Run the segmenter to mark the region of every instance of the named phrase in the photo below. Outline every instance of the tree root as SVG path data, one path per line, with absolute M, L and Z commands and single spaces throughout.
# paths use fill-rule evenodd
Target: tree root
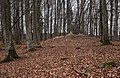
M 34 48 L 32 48 L 28 50 L 24 53 L 26 53 L 36 51 L 38 51 Z
M 5 59 L 0 62 L 0 63 L 4 63 L 8 62 L 13 61 L 16 59 L 20 59 L 22 57 L 17 56 L 13 57 L 14 56 L 6 56 Z
M 101 44 L 104 45 L 112 45 L 112 43 L 108 40 L 102 41 L 104 40 L 100 40 Z
M 0 62 L 1 63 L 12 61 L 16 59 L 19 59 L 20 58 L 17 54 L 15 50 L 16 49 L 11 48 L 11 50 L 10 48 L 7 55 L 6 55 L 4 60 Z
M 39 45 L 40 46 L 35 46 L 35 48 L 43 48 L 43 46 Z

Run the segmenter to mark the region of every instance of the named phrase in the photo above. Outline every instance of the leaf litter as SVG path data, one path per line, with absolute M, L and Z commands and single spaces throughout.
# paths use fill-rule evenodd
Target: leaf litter
M 0 78 L 120 78 L 120 43 L 119 41 L 115 41 L 111 42 L 115 45 L 109 45 L 103 46 L 99 43 L 99 39 L 94 37 L 90 37 L 82 35 L 78 36 L 73 35 L 70 35 L 63 37 L 58 37 L 44 41 L 41 42 L 42 46 L 42 48 L 36 47 L 36 51 L 24 53 L 26 52 L 26 46 L 24 43 L 20 45 L 16 45 L 16 50 L 18 54 L 18 55 L 22 57 L 21 59 L 16 60 L 6 63 L 4 63 L 0 64 Z M 115 61 L 116 66 L 109 65 L 105 64 L 106 61 L 111 59 Z M 1 50 L 0 51 L 0 59 L 3 59 L 5 55 L 4 52 L 4 50 Z M 108 66 L 107 67 L 103 67 L 102 65 L 104 64 Z M 1 49 L 4 47 L 2 45 L 2 47 L 0 46 Z

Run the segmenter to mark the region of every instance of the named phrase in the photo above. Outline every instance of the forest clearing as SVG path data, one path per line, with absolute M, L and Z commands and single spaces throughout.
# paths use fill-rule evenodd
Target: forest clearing
M 120 42 L 118 41 L 113 41 L 112 44 L 114 45 L 107 45 L 101 46 L 101 45 L 98 38 L 86 36 L 81 36 L 69 35 L 71 36 L 54 37 L 56 38 L 46 40 L 41 42 L 43 48 L 40 48 L 36 46 L 34 46 L 36 50 L 37 51 L 34 51 L 26 53 L 26 45 L 24 44 L 16 45 L 16 50 L 19 56 L 21 56 L 21 58 L 17 60 L 11 61 L 7 63 L 4 63 L 0 64 L 0 78 L 120 78 Z M 108 61 L 112 60 L 115 62 L 115 65 L 109 65 L 109 64 L 105 67 L 101 65 L 107 61 Z M 1 49 L 4 47 L 0 46 L 1 51 L 0 52 L 0 59 L 3 59 L 4 53 L 5 52 Z

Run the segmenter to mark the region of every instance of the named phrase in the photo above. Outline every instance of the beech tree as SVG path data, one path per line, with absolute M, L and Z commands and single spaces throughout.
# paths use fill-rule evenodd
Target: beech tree
M 32 22 L 33 34 L 33 41 L 37 43 L 38 45 L 39 43 L 39 42 L 41 39 L 41 29 L 42 31 L 41 26 L 41 22 L 42 24 L 41 20 L 42 21 L 40 17 L 41 15 L 40 6 L 42 1 L 40 0 L 32 0 L 33 5 L 32 10 L 33 11 L 32 16 L 32 20 L 31 18 Z
M 65 0 L 61 1 L 63 2 L 63 33 L 64 37 L 66 33 L 65 29 L 66 31 L 66 20 L 65 7 Z
M 114 29 L 114 38 L 117 39 L 118 39 L 118 16 L 119 18 L 118 14 L 119 16 L 118 11 L 118 0 L 115 0 L 115 16 L 114 20 L 115 24 Z
M 25 15 L 25 19 L 26 31 L 26 35 L 27 47 L 27 51 L 31 51 L 33 49 L 32 44 L 32 13 L 30 13 L 30 9 Z M 26 10 L 30 8 L 30 5 L 29 0 L 25 0 L 25 8 Z
M 110 18 L 110 40 L 112 40 L 112 33 L 113 21 L 113 0 L 110 0 L 110 15 L 111 13 Z
M 24 19 L 22 15 L 21 19 L 21 23 L 20 21 L 21 25 L 21 29 L 20 31 L 21 41 L 25 40 L 24 39 L 24 26 L 23 22 L 24 24 Z M 23 12 L 24 8 L 24 4 L 23 0 L 19 0 L 21 1 L 20 7 L 22 8 L 20 8 L 21 12 L 21 15 L 25 13 Z
M 2 12 L 3 14 L 2 21 L 4 32 L 4 36 L 5 50 L 5 55 L 6 53 L 5 58 L 2 62 L 10 61 L 11 60 L 18 59 L 19 57 L 16 52 L 13 41 L 12 33 L 11 24 L 11 17 L 10 4 L 10 0 L 2 0 Z
M 100 11 L 101 15 L 100 18 L 101 18 L 100 22 L 101 20 L 101 33 L 102 31 L 101 36 L 101 41 L 103 45 L 106 45 L 111 44 L 110 39 L 109 41 L 108 30 L 108 15 L 107 11 L 106 0 L 100 0 L 100 9 L 101 13 Z
M 20 20 L 18 20 L 18 21 L 13 28 L 14 30 L 13 29 L 14 33 L 14 37 L 15 41 L 16 44 L 20 44 L 21 40 L 21 38 L 20 33 L 21 35 L 20 30 L 21 30 L 20 27 Z M 13 23 L 15 23 L 15 22 L 19 17 L 20 13 L 19 8 L 20 10 L 19 3 L 21 1 L 17 0 L 12 0 L 13 6 L 13 12 L 14 10 L 13 15 Z
M 72 13 L 71 8 L 72 10 L 70 0 L 67 0 L 67 13 L 66 17 L 67 27 L 67 33 L 70 33 L 71 29 L 71 24 L 72 18 L 71 20 L 72 16 Z

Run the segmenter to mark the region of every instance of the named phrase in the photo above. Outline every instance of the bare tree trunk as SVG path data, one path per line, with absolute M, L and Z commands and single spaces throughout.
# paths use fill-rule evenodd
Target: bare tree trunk
M 62 4 L 61 2 L 60 9 L 60 15 L 59 28 L 59 36 L 63 35 L 62 34 L 62 23 L 63 25 L 62 19 L 63 15 L 62 17 L 63 13 L 62 15 Z M 61 0 L 61 1 L 62 1 L 63 0 Z
M 40 7 L 41 1 L 37 0 L 34 0 L 32 1 L 34 5 L 33 6 L 33 13 L 32 18 L 33 32 L 33 37 L 34 43 L 35 41 L 38 45 L 40 40 L 40 34 L 39 36 L 40 32 L 40 25 L 41 21 L 40 20 L 40 16 L 41 12 L 40 11 Z
M 24 27 L 23 22 L 23 15 L 21 18 L 21 41 L 25 40 L 24 39 L 24 28 L 23 25 Z M 23 14 L 23 7 L 24 9 L 23 4 L 23 0 L 21 0 L 21 14 Z
M 67 22 L 67 33 L 70 33 L 71 29 L 71 25 L 70 18 L 70 0 L 67 0 L 67 18 L 66 16 Z
M 83 35 L 84 33 L 84 3 L 85 5 L 84 0 L 81 0 L 81 13 L 80 17 L 81 15 L 80 20 L 81 18 L 80 23 L 81 26 L 80 31 Z
M 38 2 L 37 7 L 38 5 L 37 10 L 37 14 L 38 18 L 37 16 L 38 28 L 38 40 L 39 42 L 42 38 L 41 39 L 42 35 L 41 37 L 42 31 L 42 25 L 43 27 L 42 22 L 43 24 L 42 19 L 41 6 L 41 4 L 42 0 L 37 0 L 37 4 Z
M 0 20 L 1 24 L 1 35 L 3 43 L 4 43 L 4 37 L 3 33 L 4 35 L 3 30 L 4 32 L 3 25 L 3 11 L 2 13 L 3 9 L 2 0 L 1 0 L 0 5 L 1 11 L 0 9 L 1 17 L 0 15 L 1 19 L 1 22 Z
M 98 9 L 96 4 L 96 0 L 94 0 L 94 4 L 95 12 L 95 16 L 94 14 L 95 19 L 94 22 L 95 20 L 94 26 L 95 24 L 95 31 L 96 29 L 95 33 L 97 38 L 98 34 Z
M 108 16 L 106 4 L 106 0 L 99 0 L 102 2 L 100 2 L 102 9 L 101 7 L 102 13 L 102 24 L 103 30 L 100 30 L 103 32 L 102 37 L 102 43 L 103 45 L 107 45 L 111 44 L 110 39 L 109 41 L 108 30 Z
M 19 0 L 12 0 L 13 10 L 14 11 L 13 16 L 13 22 L 14 24 L 16 20 L 19 19 L 19 10 L 20 12 L 19 7 Z M 14 29 L 14 34 L 15 42 L 16 44 L 20 44 L 21 42 L 20 28 L 20 21 L 18 20 L 19 21 L 15 24 Z
M 63 0 L 63 33 L 65 37 L 66 31 L 66 21 L 65 8 L 65 0 Z
M 118 16 L 119 18 L 118 9 L 118 0 L 115 0 L 115 17 L 114 22 L 115 20 L 114 32 L 114 38 L 117 39 L 118 39 Z
M 11 18 L 10 5 L 10 0 L 2 0 L 3 4 L 2 2 L 3 10 L 4 11 L 2 11 L 4 15 L 3 16 L 3 24 L 4 28 L 3 26 L 4 30 L 4 38 L 5 48 L 6 54 L 5 59 L 1 62 L 6 62 L 16 59 L 20 58 L 19 57 L 16 52 L 13 41 L 12 37 L 11 24 Z
M 50 6 L 48 0 L 47 1 L 47 5 L 46 3 L 47 7 L 47 13 L 46 18 L 46 22 L 47 28 L 46 26 L 47 30 L 47 40 L 49 37 L 49 10 Z
M 54 7 L 55 11 L 54 18 L 55 16 L 54 21 L 54 36 L 57 36 L 58 32 L 57 21 L 57 7 L 56 9 L 57 5 L 56 0 L 53 2 L 55 2 L 55 6 Z
M 47 20 L 46 15 L 46 11 L 45 0 L 44 2 L 44 40 L 48 39 L 47 38 L 47 28 L 46 24 L 47 26 L 46 21 L 47 23 L 46 18 Z
M 81 33 L 80 32 L 80 4 L 79 0 L 77 0 L 77 11 L 75 21 L 75 26 L 73 30 L 75 31 L 72 33 L 77 34 Z
M 18 21 L 16 25 L 16 29 L 17 35 L 16 34 L 17 41 L 16 39 L 16 44 L 20 44 L 21 43 L 20 40 L 21 39 L 20 32 L 20 21 Z M 16 0 L 16 19 L 19 19 L 19 0 Z
M 110 40 L 112 40 L 112 33 L 113 21 L 113 0 L 110 0 L 110 4 L 111 8 L 110 13 L 111 13 L 110 20 Z
M 93 3 L 92 0 L 90 0 L 90 11 L 89 9 L 90 17 L 90 36 L 93 36 L 93 28 L 92 23 L 93 25 L 92 13 L 92 7 Z
M 51 9 L 50 18 L 50 38 L 54 37 L 53 36 L 53 5 L 51 5 Z
M 100 20 L 99 29 L 100 41 L 101 42 L 103 42 L 103 38 L 102 40 L 103 36 L 102 38 L 103 33 L 103 29 L 102 18 L 103 17 L 102 14 L 102 4 L 101 0 L 100 1 L 100 7 L 99 5 L 100 9 Z
M 31 51 L 33 49 L 32 44 L 32 18 L 30 12 L 30 11 L 25 14 L 25 19 L 26 29 L 26 33 L 27 47 L 27 51 Z M 29 6 L 29 0 L 25 0 L 25 8 L 26 10 L 29 9 L 30 4 Z
M 33 16 L 32 20 L 33 32 L 33 41 L 37 43 L 38 43 L 37 32 L 37 4 L 36 6 L 37 1 L 36 3 L 37 0 L 32 0 L 33 4 L 33 11 L 32 18 Z

